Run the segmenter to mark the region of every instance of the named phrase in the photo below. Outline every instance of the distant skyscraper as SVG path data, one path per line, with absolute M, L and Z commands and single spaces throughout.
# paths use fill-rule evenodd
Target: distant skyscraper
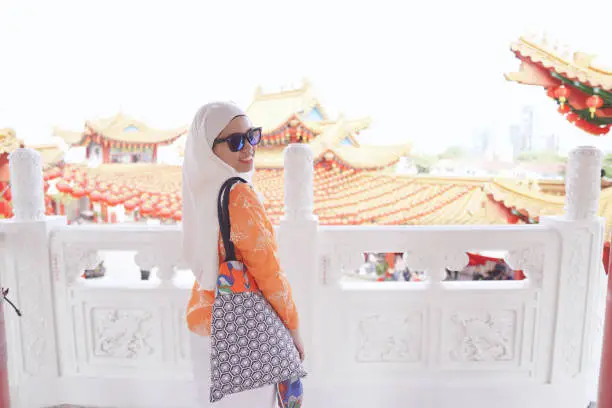
M 546 138 L 546 150 L 552 152 L 559 154 L 560 146 L 559 139 L 558 135 L 553 133 Z
M 480 131 L 474 136 L 473 141 L 473 153 L 476 155 L 485 155 L 492 146 L 492 135 L 491 131 L 487 129 L 487 130 Z
M 514 155 L 513 153 L 514 158 L 518 157 L 521 153 L 531 151 L 533 147 L 534 138 L 533 131 L 534 111 L 532 106 L 524 106 L 522 110 L 521 118 L 519 124 L 512 125 L 510 128 L 510 139 L 513 147 Z

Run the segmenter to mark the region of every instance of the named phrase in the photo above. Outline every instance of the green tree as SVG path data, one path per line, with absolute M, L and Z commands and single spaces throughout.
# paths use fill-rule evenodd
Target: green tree
M 413 156 L 412 159 L 415 166 L 418 174 L 430 174 L 431 168 L 438 160 L 435 156 L 419 155 L 420 156 Z
M 468 156 L 468 152 L 463 148 L 459 146 L 451 146 L 441 153 L 438 156 L 439 159 L 452 159 L 463 158 Z
M 612 178 L 612 154 L 606 154 L 603 159 L 603 169 L 605 170 L 607 179 L 608 178 Z
M 532 162 L 555 163 L 567 163 L 567 157 L 561 156 L 555 152 L 549 151 L 531 151 L 523 152 L 517 157 L 517 161 L 522 162 Z

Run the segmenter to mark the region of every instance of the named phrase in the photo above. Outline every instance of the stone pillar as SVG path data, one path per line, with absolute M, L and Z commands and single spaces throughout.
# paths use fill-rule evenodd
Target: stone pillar
M 601 358 L 597 404 L 597 408 L 612 408 L 612 329 L 612 273 L 609 273 L 608 280 L 604 330 L 603 349 L 601 356 Z
M 562 237 L 562 249 L 558 276 L 544 277 L 543 290 L 553 295 L 557 306 L 557 312 L 554 324 L 555 340 L 549 377 L 552 383 L 568 390 L 573 397 L 572 401 L 585 407 L 590 400 L 594 399 L 593 390 L 589 390 L 589 374 L 593 369 L 593 356 L 596 352 L 593 345 L 601 335 L 601 330 L 597 328 L 602 318 L 601 312 L 597 306 L 601 297 L 603 277 L 602 262 L 604 220 L 597 216 L 600 193 L 600 173 L 603 155 L 601 151 L 593 147 L 576 147 L 569 155 L 566 173 L 566 187 L 565 214 L 560 217 L 542 217 L 541 223 L 557 229 Z
M 305 345 L 306 356 L 306 365 L 308 369 L 308 354 L 314 352 L 312 345 L 313 335 L 312 328 L 314 293 L 318 263 L 317 250 L 318 219 L 313 213 L 314 207 L 314 196 L 313 185 L 314 181 L 313 160 L 313 152 L 307 144 L 291 144 L 286 148 L 284 156 L 285 165 L 284 178 L 284 186 L 285 214 L 280 224 L 279 233 L 279 246 L 281 265 L 290 281 L 300 317 L 300 329 Z
M 56 336 L 55 313 L 53 298 L 51 263 L 49 247 L 49 235 L 53 228 L 66 225 L 66 217 L 46 217 L 44 203 L 44 186 L 40 153 L 26 147 L 16 150 L 10 157 L 11 187 L 12 185 L 14 218 L 0 221 L 0 233 L 4 234 L 4 244 L 6 257 L 3 261 L 6 267 L 0 272 L 3 285 L 11 289 L 11 295 L 22 311 L 23 317 L 16 318 L 7 313 L 7 330 L 9 357 L 11 369 L 11 397 L 14 407 L 26 407 L 47 406 L 59 403 L 58 387 L 59 373 Z
M 284 188 L 285 220 L 315 220 L 314 211 L 314 174 L 313 153 L 310 147 L 305 144 L 291 144 L 286 149 L 284 155 Z
M 566 219 L 575 221 L 582 220 L 593 220 L 597 215 L 601 190 L 601 173 L 603 154 L 599 149 L 591 146 L 584 146 L 573 149 L 569 154 L 566 172 L 566 193 L 564 210 Z

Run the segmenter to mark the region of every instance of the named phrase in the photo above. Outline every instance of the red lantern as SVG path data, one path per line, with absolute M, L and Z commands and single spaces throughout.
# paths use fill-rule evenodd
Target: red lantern
M 569 106 L 570 105 L 560 105 L 558 109 L 558 112 L 563 115 L 564 115 L 570 112 L 571 110 Z
M 102 201 L 103 196 L 102 193 L 96 190 L 90 194 L 90 200 L 93 202 L 98 202 Z
M 579 115 L 575 113 L 569 113 L 566 117 L 566 118 L 570 123 L 574 123 L 575 122 L 579 119 Z
M 166 207 L 159 209 L 158 213 L 161 218 L 165 219 L 169 218 L 172 214 L 171 210 L 168 208 Z
M 138 206 L 138 202 L 132 199 L 133 200 L 129 200 L 124 203 L 124 207 L 126 211 L 131 212 Z
M 112 207 L 113 207 L 119 204 L 119 200 L 118 197 L 109 194 L 107 195 L 105 200 L 108 205 Z
M 74 197 L 79 199 L 85 196 L 85 191 L 83 188 L 76 186 L 78 187 L 73 188 L 72 190 L 72 194 Z
M 589 108 L 590 114 L 591 114 L 591 118 L 594 118 L 595 114 L 596 111 L 603 106 L 604 102 L 602 98 L 598 95 L 593 95 L 587 99 L 586 103 Z
M 56 184 L 56 186 L 57 190 L 62 193 L 65 194 L 70 193 L 72 190 L 71 186 L 68 183 L 61 181 Z
M 141 211 L 140 209 L 141 215 L 145 216 L 149 215 L 153 213 L 153 207 L 148 203 L 146 203 L 141 206 Z
M 556 89 L 554 93 L 555 96 L 559 101 L 562 107 L 563 106 L 567 100 L 570 94 L 570 90 L 564 85 L 561 85 Z

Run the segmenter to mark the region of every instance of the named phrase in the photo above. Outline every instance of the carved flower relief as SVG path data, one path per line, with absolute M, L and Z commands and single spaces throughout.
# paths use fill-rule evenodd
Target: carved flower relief
M 423 314 L 419 310 L 404 316 L 387 316 L 375 315 L 363 318 L 359 321 L 359 347 L 356 354 L 356 361 L 361 362 L 418 362 L 422 355 L 422 344 Z
M 91 312 L 94 337 L 94 355 L 98 357 L 106 357 L 132 359 L 145 358 L 154 354 L 155 350 L 153 346 L 153 317 L 149 311 L 141 310 L 119 310 L 107 308 L 94 308 Z
M 544 245 L 534 245 L 525 248 L 509 251 L 507 263 L 515 270 L 522 270 L 525 274 L 528 280 L 532 281 L 535 288 L 539 288 L 542 286 L 543 278 L 543 273 L 545 257 Z
M 458 312 L 453 314 L 449 319 L 448 323 L 449 329 L 447 338 L 450 339 L 448 355 L 452 362 L 493 362 L 510 361 L 514 359 L 514 354 L 516 319 L 516 311 L 510 310 L 495 312 L 471 313 Z

